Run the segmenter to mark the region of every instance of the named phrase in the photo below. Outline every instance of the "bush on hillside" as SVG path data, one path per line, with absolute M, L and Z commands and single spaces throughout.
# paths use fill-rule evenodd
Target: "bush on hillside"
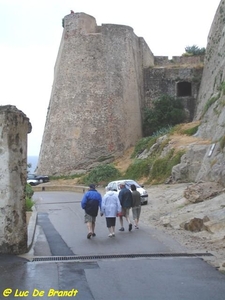
M 103 184 L 103 185 L 111 181 L 120 177 L 121 175 L 120 173 L 113 165 L 109 164 L 104 164 L 98 166 L 92 170 L 91 169 L 90 173 L 85 176 L 84 177 L 83 179 L 84 183 L 88 185 L 93 183 L 94 184 Z
M 136 180 L 137 180 L 143 177 L 147 177 L 149 175 L 149 171 L 150 169 L 148 160 L 144 160 L 140 159 L 142 160 L 137 160 L 132 164 L 130 165 L 126 171 L 126 174 L 123 176 L 126 178 L 130 178 Z
M 163 183 L 169 177 L 170 177 L 173 166 L 174 166 L 180 163 L 180 160 L 182 156 L 185 152 L 184 150 L 179 151 L 175 153 L 174 154 L 174 149 L 171 149 L 171 150 L 166 157 L 156 159 L 153 164 L 150 171 L 150 177 L 149 175 L 150 182 L 155 183 Z
M 177 124 L 184 122 L 186 117 L 183 105 L 180 99 L 175 98 L 168 95 L 162 95 L 161 97 L 153 101 L 153 107 L 151 108 L 145 108 L 144 111 L 143 129 L 145 137 L 146 136 L 151 135 L 155 132 L 159 131 L 162 128 L 176 125 Z

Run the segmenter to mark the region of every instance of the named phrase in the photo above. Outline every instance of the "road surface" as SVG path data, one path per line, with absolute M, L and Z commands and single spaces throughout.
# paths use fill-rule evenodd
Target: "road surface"
M 35 238 L 31 252 L 21 257 L 4 255 L 0 256 L 0 287 L 1 299 L 82 299 L 87 300 L 92 299 L 123 300 L 130 299 L 173 300 L 224 300 L 225 290 L 225 276 L 203 260 L 204 254 L 195 255 L 187 253 L 183 247 L 160 232 L 142 224 L 139 230 L 128 231 L 128 226 L 125 227 L 125 232 L 119 232 L 119 223 L 117 223 L 116 238 L 109 238 L 104 217 L 98 216 L 96 226 L 96 237 L 89 240 L 86 238 L 87 230 L 83 220 L 84 213 L 80 206 L 81 194 L 69 192 L 39 192 L 34 195 L 38 216 Z

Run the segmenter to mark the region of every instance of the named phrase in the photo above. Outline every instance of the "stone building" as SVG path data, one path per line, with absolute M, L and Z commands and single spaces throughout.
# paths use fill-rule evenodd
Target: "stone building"
M 173 63 L 164 57 L 155 57 L 142 37 L 137 37 L 130 26 L 104 24 L 97 26 L 95 18 L 84 13 L 75 13 L 66 16 L 63 20 L 64 28 L 54 71 L 54 80 L 39 157 L 37 172 L 52 175 L 60 175 L 77 173 L 95 166 L 103 162 L 110 162 L 139 140 L 143 136 L 142 129 L 142 116 L 143 108 L 150 105 L 153 99 L 164 93 L 174 96 L 183 97 L 183 101 L 189 113 L 189 121 L 193 118 L 198 88 L 201 79 L 202 63 L 200 68 L 198 61 L 187 62 L 188 58 L 175 57 Z
M 154 99 L 159 98 L 162 94 L 166 94 L 176 98 L 179 98 L 187 112 L 187 121 L 192 121 L 194 117 L 195 108 L 200 84 L 203 70 L 203 61 L 204 57 L 202 56 L 184 57 L 174 57 L 170 60 L 166 57 L 158 56 L 154 56 L 154 67 L 144 68 L 144 107 L 149 107 Z

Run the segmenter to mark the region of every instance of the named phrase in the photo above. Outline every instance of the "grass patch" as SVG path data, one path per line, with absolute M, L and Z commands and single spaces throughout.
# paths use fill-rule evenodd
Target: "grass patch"
M 128 167 L 124 176 L 126 178 L 131 178 L 137 180 L 143 177 L 147 177 L 149 174 L 150 169 L 149 164 L 149 160 L 147 159 L 135 160 L 135 162 Z
M 225 95 L 225 82 L 223 82 L 225 81 L 221 82 L 220 87 L 219 85 L 218 90 L 223 94 L 221 95 Z
M 33 208 L 34 203 L 31 198 L 30 198 L 26 196 L 25 203 L 25 210 L 28 211 L 32 211 L 32 206 Z
M 172 167 L 180 163 L 180 160 L 182 156 L 185 152 L 184 150 L 174 153 L 174 149 L 171 149 L 170 151 L 165 157 L 156 159 L 153 164 L 150 173 L 150 178 L 149 176 L 150 182 L 159 183 L 157 184 L 162 183 L 171 175 Z
M 133 153 L 132 152 L 131 158 L 135 158 L 136 156 L 140 154 L 145 150 L 147 149 L 148 150 L 154 145 L 159 137 L 170 133 L 173 129 L 173 127 L 172 126 L 168 126 L 163 128 L 162 128 L 155 132 L 150 136 L 140 139 L 135 146 Z
M 221 150 L 223 150 L 225 146 L 225 136 L 224 136 L 222 137 L 221 137 L 219 141 Z
M 92 170 L 86 175 L 82 178 L 82 182 L 88 185 L 93 183 L 94 184 L 100 184 L 104 185 L 110 181 L 111 181 L 120 177 L 121 175 L 119 171 L 111 164 L 104 164 L 96 167 Z
M 214 96 L 209 99 L 208 100 L 205 105 L 204 110 L 203 108 L 202 118 L 208 110 L 212 105 L 213 104 L 220 98 L 220 97 L 219 93 L 218 95 Z
M 191 128 L 185 129 L 180 131 L 181 134 L 184 134 L 190 136 L 194 135 L 198 130 L 199 126 L 198 124 L 197 126 L 195 126 Z
M 155 144 L 155 143 L 157 139 L 157 137 L 156 137 L 148 136 L 150 137 L 146 137 L 139 140 L 135 146 L 134 150 L 131 156 L 131 158 L 135 158 L 136 156 L 140 154 L 146 149 L 150 149 L 153 144 Z

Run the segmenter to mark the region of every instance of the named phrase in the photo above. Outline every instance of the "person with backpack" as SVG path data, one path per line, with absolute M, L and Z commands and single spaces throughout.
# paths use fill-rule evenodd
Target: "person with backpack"
M 81 201 L 81 206 L 83 210 L 84 208 L 85 213 L 84 217 L 84 221 L 87 225 L 88 232 L 87 237 L 87 239 L 89 239 L 96 236 L 95 232 L 95 228 L 96 218 L 97 217 L 99 208 L 101 209 L 102 198 L 101 194 L 97 191 L 95 186 L 94 184 L 90 184 L 89 186 L 89 190 L 85 193 Z

